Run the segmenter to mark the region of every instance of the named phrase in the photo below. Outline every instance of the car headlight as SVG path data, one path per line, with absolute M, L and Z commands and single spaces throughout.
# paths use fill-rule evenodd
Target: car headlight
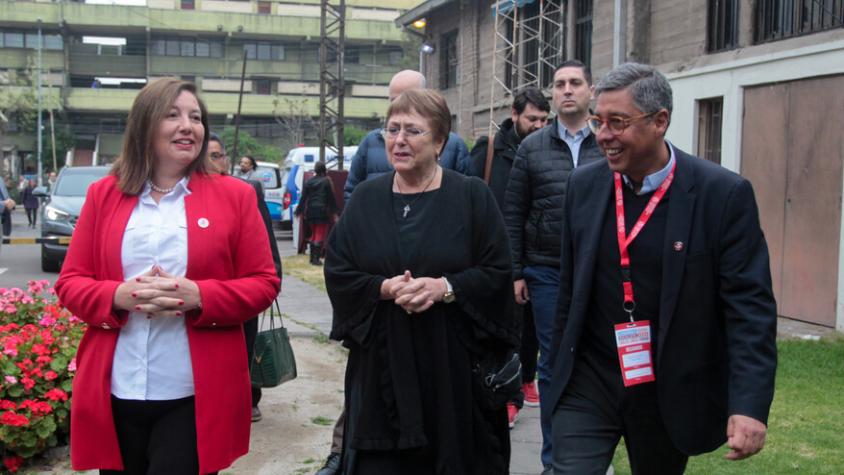
M 54 207 L 50 206 L 45 206 L 45 215 L 49 220 L 54 221 L 65 221 L 69 219 L 69 214 Z

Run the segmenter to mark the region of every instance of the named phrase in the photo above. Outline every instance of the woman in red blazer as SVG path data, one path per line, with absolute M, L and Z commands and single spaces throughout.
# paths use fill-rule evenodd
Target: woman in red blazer
M 206 174 L 203 160 L 207 147 L 208 115 L 192 84 L 173 79 L 162 79 L 146 86 L 138 95 L 129 114 L 123 150 L 111 174 L 90 187 L 56 287 L 61 302 L 89 325 L 77 351 L 77 373 L 73 386 L 71 420 L 71 457 L 74 470 L 100 469 L 102 473 L 156 474 L 206 474 L 222 470 L 248 451 L 250 422 L 249 381 L 242 322 L 268 308 L 280 288 L 253 190 L 239 179 Z

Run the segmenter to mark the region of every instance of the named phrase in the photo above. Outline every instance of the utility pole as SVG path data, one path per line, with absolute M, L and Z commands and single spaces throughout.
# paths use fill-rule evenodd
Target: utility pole
M 234 141 L 231 164 L 231 174 L 234 170 L 234 164 L 238 159 L 238 142 L 241 110 L 244 87 L 247 58 L 246 48 L 245 50 L 244 48 L 242 62 L 242 70 L 237 113 L 235 117 L 235 128 Z
M 38 29 L 37 58 L 37 74 L 36 78 L 37 86 L 37 182 L 38 186 L 42 185 L 43 166 L 42 159 L 43 152 L 42 133 L 42 90 L 41 86 L 42 78 L 42 20 L 39 16 L 37 20 Z
M 345 14 L 345 0 L 339 0 L 339 6 L 330 5 L 329 0 L 321 0 L 320 35 L 320 117 L 319 126 L 320 160 L 326 161 L 326 149 L 332 149 L 337 152 L 338 170 L 343 170 L 344 122 L 344 95 L 345 89 L 344 72 Z M 332 145 L 332 134 L 335 141 Z M 331 36 L 336 34 L 336 40 Z
M 56 146 L 55 137 L 54 116 L 53 109 L 49 108 L 48 110 L 50 121 L 51 132 L 52 158 L 53 165 L 52 170 L 53 172 L 57 172 L 58 168 L 57 167 Z

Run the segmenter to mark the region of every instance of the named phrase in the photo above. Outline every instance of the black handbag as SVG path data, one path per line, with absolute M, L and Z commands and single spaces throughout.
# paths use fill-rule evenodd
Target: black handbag
M 250 372 L 252 385 L 267 388 L 275 387 L 297 377 L 297 370 L 295 358 L 286 328 L 284 327 L 278 302 L 274 301 L 273 306 L 270 307 L 268 317 L 266 310 L 259 320 L 259 328 L 261 328 L 260 319 L 270 318 L 269 329 L 258 332 L 255 340 L 253 360 L 251 364 Z M 275 327 L 274 323 L 276 316 L 276 310 L 278 310 L 279 327 Z
M 505 407 L 507 402 L 516 398 L 520 393 L 522 384 L 521 373 L 522 366 L 519 355 L 516 351 L 512 350 L 503 355 L 489 356 L 482 360 L 478 360 L 473 366 L 472 372 L 476 390 L 476 394 L 482 407 L 488 410 L 497 410 Z

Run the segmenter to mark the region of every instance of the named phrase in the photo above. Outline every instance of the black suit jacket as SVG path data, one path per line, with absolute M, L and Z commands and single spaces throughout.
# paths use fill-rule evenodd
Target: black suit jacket
M 264 197 L 263 185 L 259 181 L 253 180 L 241 179 L 252 186 L 256 194 L 259 210 L 268 235 L 274 266 L 280 280 L 282 277 L 282 265 L 272 225 L 271 217 Z
M 676 171 L 669 195 L 663 262 L 663 272 L 655 363 L 658 404 L 669 435 L 677 448 L 690 455 L 712 451 L 725 441 L 728 415 L 743 414 L 766 423 L 773 395 L 776 364 L 776 306 L 772 291 L 767 245 L 758 221 L 758 212 L 751 184 L 740 176 L 717 165 L 689 155 L 675 148 Z M 570 178 L 564 216 L 561 257 L 561 283 L 552 345 L 554 366 L 550 392 L 542 401 L 550 415 L 563 393 L 570 378 L 587 314 L 602 225 L 613 191 L 613 176 L 605 161 L 578 168 Z

